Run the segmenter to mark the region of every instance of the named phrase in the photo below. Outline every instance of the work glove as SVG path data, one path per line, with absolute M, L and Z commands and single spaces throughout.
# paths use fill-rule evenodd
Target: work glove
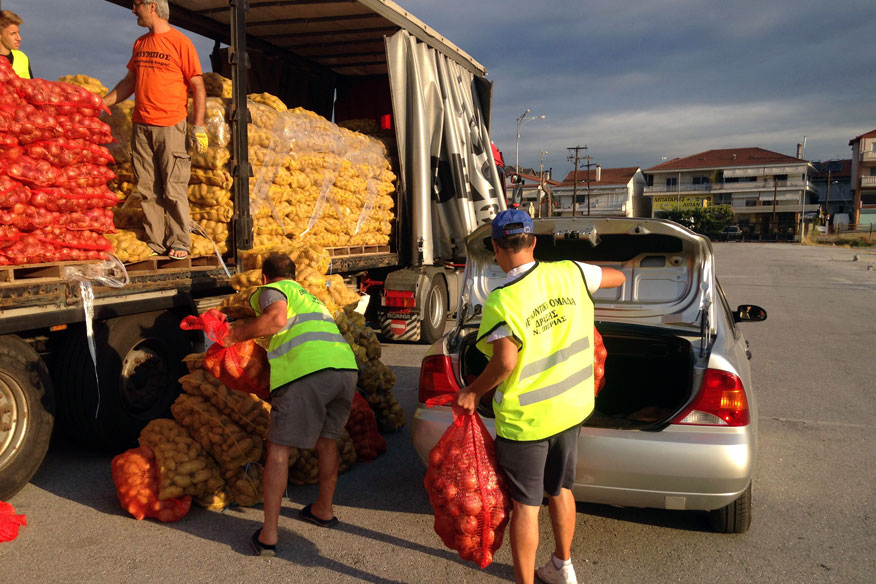
M 204 126 L 194 126 L 192 130 L 193 137 L 192 144 L 195 151 L 200 154 L 206 153 L 208 149 L 208 137 Z

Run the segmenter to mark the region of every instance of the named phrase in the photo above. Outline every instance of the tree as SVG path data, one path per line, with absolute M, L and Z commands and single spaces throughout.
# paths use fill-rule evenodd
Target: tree
M 657 217 L 668 219 L 680 224 L 695 232 L 711 237 L 715 237 L 727 226 L 733 223 L 734 215 L 731 207 L 727 205 L 719 205 L 710 207 L 681 210 L 657 211 Z

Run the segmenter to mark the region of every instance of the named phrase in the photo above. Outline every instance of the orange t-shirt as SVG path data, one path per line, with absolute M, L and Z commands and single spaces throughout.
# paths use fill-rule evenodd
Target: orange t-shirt
M 201 65 L 192 42 L 178 30 L 172 28 L 167 32 L 158 34 L 148 33 L 137 39 L 134 44 L 132 57 L 127 67 L 136 74 L 135 83 L 135 105 L 132 116 L 133 122 L 164 127 L 176 125 L 187 117 L 188 90 L 189 80 L 193 77 L 202 75 Z

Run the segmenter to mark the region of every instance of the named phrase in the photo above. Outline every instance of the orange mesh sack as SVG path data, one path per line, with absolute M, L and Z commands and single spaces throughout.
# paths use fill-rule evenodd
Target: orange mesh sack
M 494 554 L 501 545 L 510 510 L 511 500 L 506 478 L 496 462 L 493 440 L 477 413 L 469 414 L 454 405 L 453 410 L 454 420 L 430 453 L 428 468 L 424 482 L 435 514 L 434 529 L 446 546 L 456 551 L 462 559 L 476 562 L 482 569 L 490 564 Z M 448 394 L 427 400 L 427 406 L 444 405 L 456 399 L 454 395 Z
M 386 442 L 379 431 L 376 417 L 367 400 L 355 391 L 353 398 L 351 411 L 346 428 L 353 441 L 358 461 L 362 462 L 371 461 L 386 451 Z
M 266 351 L 252 339 L 227 346 L 223 343 L 230 329 L 226 316 L 216 309 L 210 309 L 198 317 L 186 316 L 179 326 L 184 330 L 202 330 L 213 342 L 204 356 L 203 367 L 229 388 L 234 390 L 252 393 L 265 400 L 270 400 L 269 381 L 269 370 Z
M 114 457 L 111 463 L 112 474 L 119 500 L 123 508 L 139 521 L 149 516 L 163 522 L 173 522 L 182 519 L 189 511 L 191 504 L 191 496 L 162 500 L 158 499 L 159 474 L 154 452 L 149 446 L 139 446 Z
M 602 336 L 594 325 L 594 389 L 596 396 L 604 386 L 605 382 L 604 374 L 605 372 L 605 363 L 607 355 Z

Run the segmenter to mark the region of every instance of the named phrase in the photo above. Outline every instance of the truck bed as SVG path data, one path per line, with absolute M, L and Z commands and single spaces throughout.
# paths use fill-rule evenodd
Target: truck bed
M 232 293 L 226 274 L 214 256 L 176 260 L 168 258 L 154 258 L 126 265 L 130 282 L 121 289 L 93 283 L 94 319 L 105 319 L 150 309 L 159 309 L 177 306 L 191 306 L 191 298 L 222 296 Z M 11 266 L 0 266 L 0 335 L 26 330 L 82 322 L 84 315 L 78 282 L 63 279 L 64 267 L 81 266 L 88 262 L 58 262 L 52 263 Z

